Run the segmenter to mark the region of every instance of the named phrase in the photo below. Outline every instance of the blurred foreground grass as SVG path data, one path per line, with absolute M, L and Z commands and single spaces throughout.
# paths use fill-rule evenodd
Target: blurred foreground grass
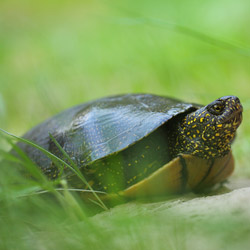
M 171 1 L 129 1 L 124 2 L 110 1 L 59 1 L 1 0 L 0 7 L 0 127 L 18 135 L 22 134 L 33 126 L 54 114 L 73 105 L 103 96 L 131 92 L 147 92 L 171 96 L 189 101 L 205 104 L 221 96 L 233 94 L 239 96 L 244 106 L 243 121 L 233 148 L 236 160 L 236 169 L 234 178 L 250 177 L 249 159 L 250 145 L 250 99 L 250 46 L 249 17 L 250 5 L 249 0 Z M 42 249 L 67 249 L 72 248 L 106 249 L 112 247 L 120 249 L 200 249 L 213 239 L 215 246 L 207 249 L 243 249 L 248 242 L 249 228 L 249 218 L 215 218 L 211 221 L 204 220 L 200 223 L 183 221 L 178 215 L 158 215 L 126 217 L 122 213 L 116 217 L 110 216 L 96 223 L 69 216 L 75 208 L 70 207 L 71 202 L 66 200 L 63 206 L 39 196 L 20 198 L 15 197 L 17 192 L 26 192 L 24 188 L 13 184 L 13 180 L 21 180 L 10 166 L 1 167 L 0 210 L 0 249 Z M 5 151 L 8 147 L 1 140 L 0 145 Z M 198 233 L 196 243 L 192 233 Z M 84 212 L 84 205 L 78 201 Z

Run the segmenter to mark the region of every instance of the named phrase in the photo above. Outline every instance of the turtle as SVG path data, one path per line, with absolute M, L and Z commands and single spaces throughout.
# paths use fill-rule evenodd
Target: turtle
M 114 194 L 128 198 L 161 196 L 162 195 L 183 193 L 188 191 L 197 192 L 211 187 L 226 180 L 234 170 L 234 161 L 231 149 L 231 145 L 235 137 L 236 131 L 241 123 L 243 108 L 238 97 L 234 96 L 225 96 L 217 99 L 206 106 L 182 101 L 174 98 L 149 94 L 124 94 L 103 98 L 78 105 L 60 113 L 31 129 L 23 137 L 39 145 L 62 159 L 63 155 L 50 135 L 56 140 L 77 166 L 93 190 L 109 195 Z M 50 180 L 54 180 L 63 175 L 70 187 L 85 190 L 87 186 L 66 166 L 63 172 L 45 155 L 40 150 L 23 143 L 18 143 L 21 148 Z

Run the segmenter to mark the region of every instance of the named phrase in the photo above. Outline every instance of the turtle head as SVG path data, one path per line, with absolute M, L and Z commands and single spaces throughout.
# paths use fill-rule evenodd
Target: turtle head
M 226 96 L 216 100 L 208 105 L 197 110 L 185 116 L 179 127 L 179 136 L 176 143 L 181 147 L 181 151 L 185 153 L 189 153 L 208 159 L 210 158 L 221 157 L 228 153 L 229 151 L 237 129 L 241 123 L 242 119 L 242 113 L 243 109 L 239 99 L 234 96 Z

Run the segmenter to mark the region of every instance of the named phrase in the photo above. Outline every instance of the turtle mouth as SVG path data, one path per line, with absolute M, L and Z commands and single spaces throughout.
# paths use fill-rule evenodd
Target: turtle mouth
M 236 111 L 227 119 L 223 122 L 225 128 L 230 127 L 238 128 L 242 121 L 242 108 Z
M 222 114 L 219 118 L 220 123 L 224 125 L 223 126 L 227 127 L 229 127 L 227 126 L 236 128 L 241 124 L 242 120 L 242 116 L 243 108 L 241 104 L 239 99 L 236 97 L 232 96 L 230 97 L 225 97 L 224 99 L 226 98 L 226 104 L 224 110 Z

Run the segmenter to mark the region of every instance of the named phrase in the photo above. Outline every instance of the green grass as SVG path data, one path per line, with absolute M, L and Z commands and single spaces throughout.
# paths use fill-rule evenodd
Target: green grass
M 236 163 L 236 169 L 233 178 L 250 178 L 249 158 L 250 146 L 250 97 L 250 49 L 249 16 L 250 4 L 248 0 L 162 1 L 89 1 L 59 1 L 1 0 L 0 7 L 0 127 L 16 135 L 20 136 L 33 126 L 68 107 L 93 99 L 109 95 L 131 92 L 146 92 L 176 97 L 184 100 L 206 104 L 223 95 L 237 95 L 241 100 L 244 108 L 243 121 L 233 147 Z M 88 217 L 90 210 L 74 192 L 56 190 L 55 186 L 39 175 L 33 180 L 24 179 L 12 163 L 0 162 L 0 249 L 145 249 L 246 249 L 249 244 L 249 216 L 234 214 L 209 218 L 189 219 L 177 212 L 154 213 L 142 204 L 135 207 L 132 213 L 129 205 L 120 207 L 92 218 Z M 10 145 L 0 137 L 0 158 L 15 161 L 8 152 Z M 50 189 L 50 194 L 31 195 L 35 190 Z

